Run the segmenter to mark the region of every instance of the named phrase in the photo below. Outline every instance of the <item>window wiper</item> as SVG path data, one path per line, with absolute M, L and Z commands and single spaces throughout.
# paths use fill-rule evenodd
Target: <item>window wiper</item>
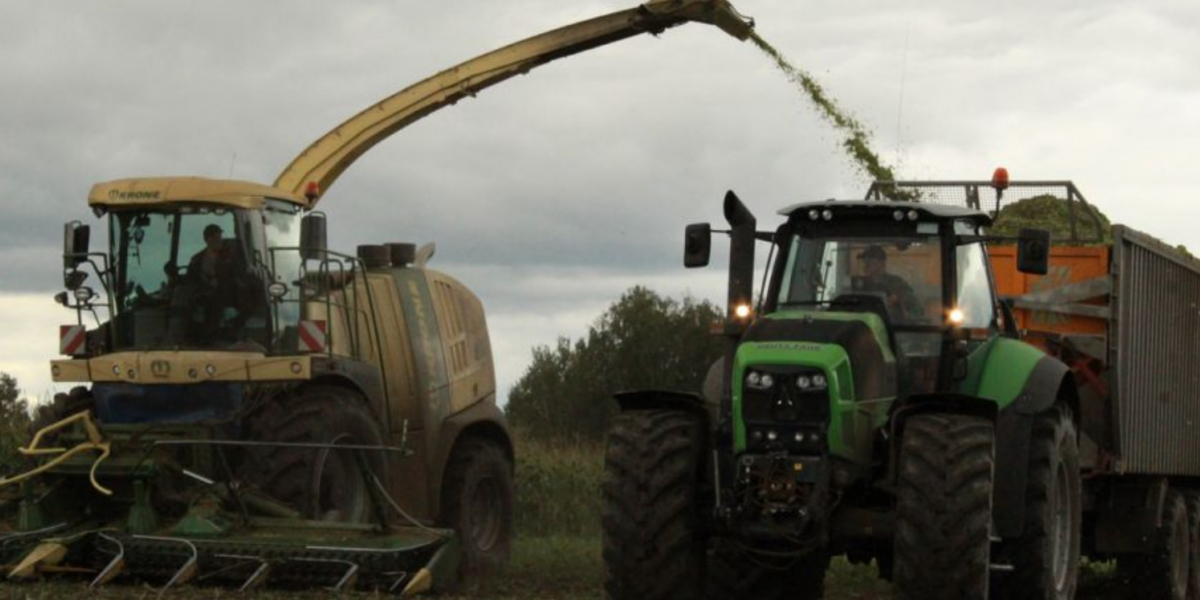
M 815 306 L 828 305 L 832 303 L 832 300 L 808 300 L 804 301 L 796 301 L 782 302 L 778 305 L 781 307 L 798 306 Z

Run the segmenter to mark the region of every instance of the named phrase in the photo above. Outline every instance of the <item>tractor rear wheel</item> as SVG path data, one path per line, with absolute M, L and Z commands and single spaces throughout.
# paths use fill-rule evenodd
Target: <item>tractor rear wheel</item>
M 457 443 L 450 457 L 443 480 L 442 505 L 440 523 L 457 531 L 461 545 L 461 551 L 459 571 L 460 583 L 468 584 L 478 583 L 500 571 L 509 559 L 514 531 L 513 526 L 514 491 L 513 466 L 504 450 L 494 443 L 478 438 L 470 438 Z
M 654 409 L 623 412 L 615 416 L 608 431 L 604 477 L 602 485 L 602 511 L 604 583 L 608 600 L 671 600 L 701 597 L 704 556 L 704 543 L 698 534 L 698 498 L 699 476 L 702 465 L 704 432 L 700 416 L 687 411 Z
M 824 598 L 825 578 L 830 562 L 829 553 L 820 550 L 794 559 L 756 555 L 725 540 L 717 540 L 708 554 L 705 596 L 706 600 L 740 600 L 752 598 L 758 600 L 819 600 Z
M 240 474 L 242 480 L 280 501 L 291 504 L 306 518 L 329 521 L 362 523 L 371 521 L 373 516 L 368 482 L 364 478 L 354 451 L 289 447 L 256 446 L 246 452 Z M 254 441 L 296 443 L 347 444 L 382 446 L 386 442 L 381 425 L 361 395 L 343 387 L 316 385 L 268 402 L 251 420 L 247 440 Z M 363 456 L 369 470 L 386 490 L 388 477 L 387 458 L 383 452 L 364 451 Z
M 1189 541 L 1190 545 L 1188 569 L 1189 569 L 1188 594 L 1189 600 L 1200 600 L 1200 493 L 1188 491 L 1185 495 L 1189 522 Z
M 1082 519 L 1082 500 L 1076 432 L 1069 407 L 1057 405 L 1036 417 L 1033 425 L 1026 493 L 1026 505 L 1024 531 L 1022 537 L 1004 542 L 1000 551 L 1014 567 L 1013 572 L 998 576 L 995 587 L 998 598 L 1017 600 L 1069 600 L 1074 597 L 1079 568 Z
M 988 594 L 994 465 L 994 424 L 987 419 L 956 414 L 919 414 L 906 421 L 900 448 L 894 547 L 894 587 L 896 600 L 985 600 Z

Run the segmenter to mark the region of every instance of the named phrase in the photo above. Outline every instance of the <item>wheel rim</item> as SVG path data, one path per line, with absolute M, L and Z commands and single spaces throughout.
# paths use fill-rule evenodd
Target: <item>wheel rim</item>
M 1059 463 L 1055 468 L 1053 500 L 1052 515 L 1053 530 L 1052 539 L 1054 544 L 1052 566 L 1052 572 L 1056 591 L 1061 591 L 1066 587 L 1071 565 L 1071 540 L 1074 533 L 1073 528 L 1074 521 L 1072 517 L 1074 509 L 1070 492 L 1070 476 L 1063 464 Z
M 501 536 L 502 521 L 500 513 L 500 487 L 498 481 L 492 477 L 486 477 L 479 480 L 474 487 L 466 504 L 469 508 L 467 528 L 470 539 L 477 548 L 484 551 L 492 550 Z
M 1188 533 L 1185 519 L 1176 519 L 1173 527 L 1170 552 L 1170 559 L 1172 580 L 1175 591 L 1185 590 L 1187 586 L 1188 568 Z
M 344 450 L 339 452 L 325 447 L 319 451 L 315 461 L 312 482 L 314 503 L 313 510 L 314 514 L 319 520 L 341 522 L 360 522 L 366 520 L 367 506 L 367 496 L 366 483 L 360 473 L 353 452 Z M 348 434 L 341 434 L 328 443 L 350 443 L 355 440 Z

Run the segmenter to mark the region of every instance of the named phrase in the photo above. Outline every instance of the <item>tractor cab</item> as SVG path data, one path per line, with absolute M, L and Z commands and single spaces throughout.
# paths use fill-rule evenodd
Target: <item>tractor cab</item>
M 975 332 L 974 338 L 983 341 L 999 330 L 1000 322 L 981 233 L 991 220 L 985 213 L 961 208 L 903 202 L 824 202 L 799 204 L 780 211 L 789 219 L 774 235 L 781 255 L 770 274 L 771 290 L 763 301 L 762 317 L 748 332 L 753 338 L 772 337 L 766 331 L 797 320 L 810 324 L 798 339 L 828 337 L 817 331 L 824 328 L 839 336 L 855 373 L 868 374 L 855 377 L 855 398 L 872 399 L 934 392 L 949 387 L 953 374 L 954 362 L 944 360 L 948 352 L 957 352 L 956 342 L 971 339 L 960 332 Z
M 91 334 L 81 351 L 90 354 L 132 351 L 173 350 L 251 352 L 265 354 L 294 352 L 300 314 L 301 244 L 302 212 L 308 201 L 277 189 L 252 183 L 191 178 L 157 178 L 100 183 L 93 188 L 88 201 L 97 215 L 108 217 L 108 252 L 89 252 L 89 226 L 74 222 L 67 224 L 64 258 L 64 282 L 70 293 L 59 295 L 64 305 L 73 297 L 81 309 L 94 311 L 98 307 L 108 310 L 108 320 Z M 103 305 L 96 302 L 98 294 L 85 285 L 89 264 L 106 294 Z

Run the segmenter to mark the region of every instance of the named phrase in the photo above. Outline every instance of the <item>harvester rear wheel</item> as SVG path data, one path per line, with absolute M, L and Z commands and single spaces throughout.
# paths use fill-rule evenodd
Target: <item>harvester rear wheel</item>
M 513 508 L 514 499 L 513 466 L 504 450 L 494 443 L 478 438 L 470 438 L 457 443 L 451 455 L 443 481 L 441 524 L 458 532 L 461 548 L 459 573 L 460 583 L 476 583 L 498 572 L 508 562 L 513 536 Z
M 1188 592 L 1191 537 L 1187 506 L 1183 495 L 1173 490 L 1168 492 L 1163 506 L 1161 525 L 1155 533 L 1153 551 L 1149 554 L 1122 555 L 1118 560 L 1119 573 L 1130 582 L 1129 590 L 1136 590 L 1139 597 L 1167 600 L 1187 600 Z
M 701 597 L 705 545 L 697 532 L 699 517 L 697 492 L 702 461 L 704 432 L 700 416 L 680 410 L 634 410 L 617 414 L 609 427 L 602 492 L 602 511 L 604 583 L 608 600 L 670 600 Z
M 280 501 L 293 505 L 307 518 L 329 521 L 362 523 L 372 521 L 370 493 L 353 451 L 340 450 L 264 446 L 250 448 L 240 472 L 241 479 Z M 251 420 L 248 439 L 254 441 L 334 444 L 385 445 L 385 438 L 378 420 L 359 393 L 341 387 L 316 385 L 268 403 Z M 370 470 L 387 490 L 387 458 L 379 452 L 365 452 L 363 456 Z
M 987 419 L 956 414 L 920 414 L 907 419 L 900 448 L 894 548 L 894 587 L 896 600 L 984 600 L 988 594 L 994 465 L 994 424 Z
M 997 576 L 995 589 L 997 598 L 1016 600 L 1069 600 L 1074 597 L 1079 568 L 1082 519 L 1082 497 L 1076 432 L 1069 407 L 1057 405 L 1038 416 L 1034 422 L 1028 472 L 1024 532 L 1020 538 L 1006 541 L 1001 547 L 1002 554 L 1014 567 L 1013 572 Z
M 796 558 L 783 558 L 771 556 L 757 556 L 727 541 L 717 541 L 707 555 L 705 600 L 740 600 L 752 598 L 758 600 L 819 600 L 824 598 L 826 572 L 830 563 L 828 552 L 818 551 Z

